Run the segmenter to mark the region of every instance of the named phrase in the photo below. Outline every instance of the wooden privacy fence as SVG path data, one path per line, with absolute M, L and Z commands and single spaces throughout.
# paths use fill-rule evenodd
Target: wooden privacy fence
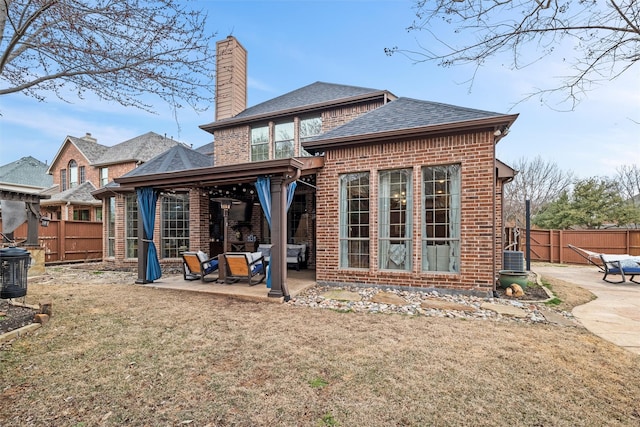
M 573 250 L 568 247 L 569 244 L 580 248 L 599 253 L 616 254 L 627 254 L 640 256 L 640 229 L 590 230 L 536 230 L 531 230 L 530 238 L 531 242 L 531 261 L 538 261 L 556 263 L 587 264 L 588 262 Z M 517 244 L 517 249 L 509 248 L 511 250 L 519 250 L 524 251 L 526 257 L 526 239 L 525 230 L 520 230 L 520 235 Z M 506 235 L 510 235 L 509 230 Z
M 50 220 L 48 227 L 39 226 L 38 235 L 39 244 L 45 249 L 45 263 L 80 261 L 102 261 L 102 222 Z M 14 231 L 14 240 L 18 242 L 26 240 L 27 236 L 27 224 L 24 223 Z

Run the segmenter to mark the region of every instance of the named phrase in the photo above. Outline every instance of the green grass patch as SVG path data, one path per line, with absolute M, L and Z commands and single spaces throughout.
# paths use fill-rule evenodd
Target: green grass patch
M 547 305 L 550 306 L 556 306 L 561 304 L 562 302 L 562 300 L 556 297 L 555 297 L 550 300 L 544 303 Z
M 324 380 L 324 379 L 319 377 L 315 377 L 309 381 L 309 385 L 313 388 L 322 388 L 328 385 L 328 381 Z
M 339 425 L 331 413 L 327 412 L 329 413 L 324 414 L 320 420 L 320 421 L 319 425 L 324 426 L 337 426 Z

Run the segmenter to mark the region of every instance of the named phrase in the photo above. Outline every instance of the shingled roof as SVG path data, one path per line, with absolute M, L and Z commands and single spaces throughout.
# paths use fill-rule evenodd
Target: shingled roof
M 99 144 L 94 140 L 90 140 L 71 136 L 67 136 L 67 139 L 72 142 L 85 157 L 90 163 L 93 163 L 109 149 L 109 147 Z
M 171 148 L 180 144 L 180 142 L 165 137 L 153 132 L 149 132 L 144 134 L 115 145 L 109 148 L 98 158 L 92 161 L 92 166 L 99 166 L 127 162 L 146 162 Z
M 15 184 L 40 188 L 47 188 L 53 185 L 53 177 L 47 174 L 48 165 L 30 156 L 27 156 L 20 159 L 2 166 L 0 166 L 0 182 L 4 183 Z
M 377 97 L 385 97 L 389 99 L 397 98 L 388 91 L 376 89 L 345 85 L 322 82 L 316 82 L 311 84 L 248 108 L 233 117 L 208 124 L 199 127 L 208 131 L 212 129 L 254 120 L 264 117 L 274 117 L 274 115 L 281 115 L 298 113 L 308 110 L 318 109 L 325 105 L 335 106 L 341 102 L 347 103 Z
M 336 128 L 315 137 L 304 143 L 305 148 L 324 147 L 329 142 L 357 138 L 362 140 L 368 137 L 373 138 L 383 135 L 389 135 L 401 132 L 412 132 L 434 128 L 449 127 L 454 128 L 466 124 L 482 123 L 495 118 L 496 124 L 500 122 L 511 123 L 517 116 L 434 102 L 402 97 L 388 103 Z
M 82 182 L 83 183 L 59 193 L 51 195 L 51 198 L 40 203 L 44 205 L 56 205 L 62 203 L 60 202 L 75 204 L 100 205 L 101 202 L 92 196 L 91 192 L 96 190 L 95 186 L 89 181 Z
M 183 145 L 179 144 L 152 159 L 122 176 L 129 177 L 161 173 L 165 173 L 213 166 L 211 157 L 198 152 Z

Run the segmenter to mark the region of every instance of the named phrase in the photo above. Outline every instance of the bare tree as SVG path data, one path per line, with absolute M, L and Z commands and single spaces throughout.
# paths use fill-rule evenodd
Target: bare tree
M 636 164 L 632 165 L 623 165 L 617 168 L 617 172 L 616 181 L 622 193 L 621 195 L 625 200 L 631 202 L 635 207 L 640 207 L 640 168 Z
M 571 69 L 571 75 L 561 77 L 561 84 L 539 89 L 529 96 L 539 95 L 544 101 L 545 95 L 562 93 L 573 108 L 593 83 L 607 82 L 625 72 L 640 59 L 640 3 L 636 0 L 566 0 L 562 1 L 538 0 L 421 0 L 416 2 L 416 19 L 407 30 L 427 32 L 428 38 L 417 51 L 395 48 L 386 49 L 387 54 L 403 53 L 416 62 L 433 61 L 444 67 L 467 63 L 476 64 L 476 70 L 491 58 L 504 52 L 510 55 L 510 65 L 512 69 L 520 69 L 551 55 L 565 41 L 569 43 L 575 52 L 575 58 L 565 58 Z M 441 25 L 449 25 L 453 30 L 444 34 L 437 29 Z
M 0 95 L 20 92 L 43 101 L 50 92 L 67 101 L 91 91 L 101 98 L 152 112 L 154 108 L 148 95 L 154 95 L 166 102 L 175 110 L 186 104 L 197 110 L 207 109 L 211 102 L 213 91 L 212 79 L 214 64 L 210 43 L 214 35 L 205 33 L 206 16 L 202 12 L 189 9 L 179 0 L 0 0 Z
M 532 217 L 545 207 L 558 199 L 561 195 L 569 190 L 574 180 L 573 171 L 566 172 L 558 169 L 556 163 L 545 161 L 542 157 L 538 156 L 531 160 L 524 158 L 517 159 L 512 166 L 518 172 L 513 181 L 505 185 L 504 192 L 504 214 L 506 226 L 522 226 L 525 222 L 525 201 L 530 199 L 530 208 Z

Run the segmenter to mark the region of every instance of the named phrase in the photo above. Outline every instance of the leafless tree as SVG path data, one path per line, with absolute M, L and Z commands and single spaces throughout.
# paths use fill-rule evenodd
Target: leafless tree
M 214 35 L 205 31 L 206 15 L 199 11 L 190 9 L 181 0 L 0 0 L 0 95 L 20 92 L 40 100 L 53 93 L 67 102 L 88 92 L 96 93 L 101 99 L 154 112 L 153 95 L 168 103 L 175 110 L 187 105 L 197 110 L 203 110 L 210 105 L 213 92 L 212 79 L 214 64 L 210 43 Z
M 523 157 L 515 161 L 511 166 L 518 172 L 513 181 L 505 185 L 504 194 L 504 215 L 506 225 L 511 226 L 516 225 L 522 227 L 525 223 L 525 201 L 530 199 L 530 212 L 532 216 L 552 202 L 556 200 L 565 192 L 569 190 L 574 180 L 574 176 L 572 171 L 565 172 L 557 167 L 556 163 L 544 160 L 540 155 L 530 160 Z
M 621 195 L 625 201 L 629 201 L 636 206 L 640 208 L 640 168 L 634 164 L 632 165 L 622 165 L 616 169 L 617 172 L 616 181 L 622 193 Z
M 425 31 L 428 39 L 416 51 L 396 48 L 385 49 L 388 54 L 400 52 L 417 62 L 432 61 L 446 67 L 460 64 L 471 63 L 476 65 L 476 71 L 491 58 L 506 52 L 510 56 L 508 63 L 512 69 L 520 69 L 551 55 L 564 41 L 574 50 L 574 58 L 562 58 L 572 71 L 566 76 L 548 76 L 562 78 L 557 86 L 548 79 L 549 87 L 539 89 L 529 96 L 539 95 L 544 102 L 545 97 L 552 94 L 560 94 L 574 107 L 588 89 L 597 82 L 607 82 L 625 72 L 640 59 L 640 3 L 636 0 L 566 0 L 562 1 L 538 0 L 421 0 L 416 2 L 416 18 L 408 31 Z M 442 32 L 441 26 L 450 26 L 452 31 Z

